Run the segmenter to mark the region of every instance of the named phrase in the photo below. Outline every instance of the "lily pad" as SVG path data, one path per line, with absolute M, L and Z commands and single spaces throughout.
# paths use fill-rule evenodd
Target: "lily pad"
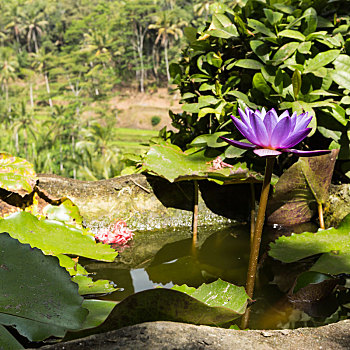
M 32 248 L 27 244 L 22 244 L 17 240 L 11 237 L 6 233 L 1 233 L 0 238 L 0 287 L 0 324 L 14 326 L 18 332 L 32 341 L 40 341 L 52 335 L 62 337 L 68 329 L 80 329 L 88 313 L 82 306 L 83 299 L 78 293 L 78 286 L 71 281 L 69 273 L 61 267 L 56 257 L 46 256 L 38 249 Z
M 87 295 L 104 294 L 113 292 L 119 289 L 114 286 L 114 285 L 112 281 L 106 280 L 99 280 L 95 281 L 90 277 L 82 275 L 77 275 L 72 278 L 72 281 L 78 284 L 79 288 L 79 294 L 82 295 Z
M 249 171 L 245 163 L 238 163 L 231 167 L 222 168 L 215 170 L 212 163 L 217 156 L 208 156 L 205 150 L 194 148 L 184 151 L 175 145 L 167 144 L 153 145 L 148 152 L 144 160 L 144 165 L 146 170 L 164 178 L 171 182 L 187 180 L 195 180 L 206 179 L 222 183 L 230 182 L 228 183 L 240 182 L 243 180 L 256 182 L 261 180 L 256 173 Z
M 45 207 L 44 214 L 48 219 L 52 220 L 56 220 L 71 224 L 75 224 L 82 225 L 83 219 L 80 214 L 79 209 L 70 199 L 65 199 L 59 206 L 49 205 Z
M 219 280 L 211 284 L 203 285 L 189 295 L 176 290 L 159 288 L 144 291 L 131 295 L 116 305 L 104 323 L 100 327 L 93 329 L 95 333 L 104 332 L 113 329 L 117 329 L 126 326 L 144 322 L 164 320 L 215 326 L 226 324 L 241 316 L 245 311 L 249 298 L 243 287 L 237 287 L 221 280 Z M 183 290 L 188 291 L 188 287 Z
M 36 174 L 34 170 L 33 165 L 24 159 L 17 157 L 12 156 L 6 153 L 0 153 L 0 187 L 9 191 L 17 192 L 24 190 L 31 193 L 36 182 Z
M 94 239 L 90 236 L 83 234 L 82 230 L 75 228 L 65 226 L 62 222 L 51 220 L 40 220 L 35 216 L 26 212 L 18 212 L 0 220 L 0 232 L 8 232 L 12 237 L 17 239 L 22 243 L 27 243 L 34 247 L 41 249 L 46 254 L 54 255 L 63 254 L 70 254 L 105 261 L 113 261 L 116 257 L 119 254 L 109 246 L 101 243 L 96 243 Z
M 309 221 L 317 212 L 317 203 L 324 204 L 328 197 L 328 192 L 332 177 L 336 158 L 339 150 L 332 150 L 330 154 L 314 157 L 302 157 L 286 171 L 280 178 L 275 187 L 275 191 L 268 205 L 268 222 L 272 224 L 291 225 Z
M 60 265 L 66 269 L 72 277 L 72 281 L 78 284 L 79 288 L 79 295 L 99 294 L 103 293 L 104 294 L 113 292 L 117 290 L 112 281 L 106 280 L 99 280 L 93 281 L 93 279 L 87 275 L 90 273 L 84 269 L 84 267 L 77 263 L 77 259 L 73 259 L 60 253 L 57 257 L 59 258 Z
M 350 274 L 350 213 L 342 221 L 338 228 L 331 228 L 324 230 L 320 230 L 316 233 L 307 232 L 300 234 L 293 234 L 289 237 L 282 236 L 269 246 L 271 247 L 269 254 L 274 258 L 286 263 L 294 262 L 307 257 L 322 254 L 310 270 L 322 273 L 335 275 L 343 273 Z

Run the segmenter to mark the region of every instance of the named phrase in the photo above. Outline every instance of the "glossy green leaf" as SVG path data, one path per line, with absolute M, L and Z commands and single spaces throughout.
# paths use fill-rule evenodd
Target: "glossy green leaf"
M 269 45 L 268 45 L 264 42 L 260 40 L 251 40 L 250 43 L 250 45 L 254 53 L 265 63 L 269 59 L 270 49 Z
M 228 135 L 228 132 L 217 132 L 213 134 L 204 134 L 197 137 L 192 141 L 190 145 L 194 147 L 197 147 L 206 146 L 215 148 L 220 147 L 226 146 L 226 144 L 223 144 L 222 139 L 221 141 L 220 136 L 223 136 Z
M 302 41 L 305 41 L 305 36 L 301 33 L 298 31 L 290 30 L 286 29 L 288 30 L 284 30 L 278 33 L 278 36 L 282 37 L 286 37 Z
M 33 165 L 24 159 L 17 157 L 12 156 L 6 153 L 0 153 L 0 187 L 9 191 L 17 191 L 24 190 L 31 193 L 36 182 L 36 174 L 33 168 Z
M 87 315 L 87 310 L 81 307 L 83 299 L 78 293 L 77 285 L 71 281 L 69 273 L 60 266 L 57 257 L 45 256 L 40 250 L 21 243 L 3 232 L 0 236 L 0 281 L 0 293 L 3 297 L 0 301 L 0 323 L 6 325 L 14 325 L 18 332 L 32 341 L 40 341 L 52 335 L 62 337 L 68 329 L 79 329 Z
M 267 8 L 264 8 L 264 12 L 267 19 L 272 26 L 273 26 L 280 22 L 283 17 L 283 14 L 272 10 Z
M 283 62 L 295 52 L 299 45 L 299 43 L 297 42 L 291 42 L 289 43 L 288 43 L 279 48 L 275 54 L 272 59 L 272 63 L 273 65 L 277 65 Z
M 258 33 L 261 33 L 266 35 L 269 37 L 276 37 L 276 35 L 262 23 L 257 20 L 248 18 L 248 26 L 253 29 Z
M 303 15 L 305 17 L 306 27 L 303 33 L 303 34 L 307 36 L 308 34 L 316 32 L 318 21 L 317 13 L 315 9 L 311 7 L 310 7 L 306 9 Z
M 292 78 L 292 82 L 293 88 L 294 98 L 297 99 L 298 97 L 299 92 L 301 88 L 302 82 L 301 74 L 300 73 L 298 69 L 296 69 L 293 74 Z
M 80 229 L 65 226 L 63 223 L 52 220 L 40 220 L 33 215 L 27 212 L 18 212 L 0 220 L 0 232 L 8 232 L 12 237 L 17 239 L 22 243 L 28 243 L 33 247 L 39 248 L 46 254 L 50 254 L 54 255 L 61 254 L 70 254 L 78 256 L 83 256 L 88 258 L 106 261 L 113 261 L 118 253 L 109 246 L 101 243 L 97 244 L 93 238 L 88 235 L 84 235 Z
M 309 221 L 317 213 L 317 207 L 316 203 L 325 203 L 328 197 L 328 191 L 331 181 L 338 150 L 332 150 L 331 154 L 313 157 L 302 157 L 286 171 L 281 176 L 275 187 L 275 191 L 269 203 L 268 210 L 268 222 L 274 224 L 291 225 Z
M 266 96 L 267 96 L 271 93 L 271 89 L 269 85 L 267 83 L 262 74 L 262 73 L 258 72 L 260 73 L 256 73 L 253 78 L 253 86 L 260 91 Z
M 311 45 L 312 47 L 312 42 L 303 42 L 298 46 L 297 51 L 303 54 L 308 54 L 310 53 Z
M 318 70 L 322 67 L 323 67 L 332 62 L 339 56 L 340 52 L 340 50 L 330 50 L 328 51 L 319 53 L 313 58 L 309 61 L 305 70 L 304 73 L 314 72 Z
M 211 35 L 212 36 L 226 39 L 239 36 L 236 26 L 234 25 L 228 17 L 223 14 L 219 14 L 217 13 L 212 16 L 212 21 L 207 31 L 207 33 Z
M 320 230 L 315 233 L 307 232 L 300 234 L 294 234 L 289 237 L 280 237 L 276 242 L 271 244 L 269 254 L 274 258 L 287 263 L 296 261 L 313 255 L 322 254 L 321 256 L 312 267 L 310 271 L 316 271 L 322 273 L 331 274 L 350 273 L 350 237 L 349 233 L 350 227 L 350 213 L 342 221 L 338 228 L 330 228 L 326 230 Z
M 346 55 L 339 55 L 337 59 L 333 62 L 334 64 L 334 69 L 331 74 L 333 80 L 341 87 L 350 90 L 350 56 Z
M 260 70 L 263 65 L 261 62 L 251 59 L 241 59 L 235 62 L 235 66 L 243 68 L 256 70 Z

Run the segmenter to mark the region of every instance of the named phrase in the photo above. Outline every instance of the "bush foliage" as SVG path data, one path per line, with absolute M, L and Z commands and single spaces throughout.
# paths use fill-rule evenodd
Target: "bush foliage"
M 312 131 L 301 147 L 314 149 L 325 148 L 340 148 L 339 158 L 342 162 L 342 170 L 346 173 L 349 164 L 350 66 L 350 45 L 349 14 L 350 4 L 346 2 L 325 0 L 307 1 L 294 0 L 286 1 L 268 1 L 248 0 L 244 6 L 217 6 L 216 11 L 207 25 L 199 28 L 186 28 L 185 32 L 188 42 L 180 62 L 170 65 L 171 74 L 181 93 L 183 105 L 183 113 L 178 114 L 170 113 L 174 126 L 178 129 L 178 133 L 171 133 L 172 142 L 184 148 L 188 143 L 203 144 L 213 143 L 213 135 L 206 139 L 202 134 L 213 134 L 221 135 L 224 131 L 233 133 L 234 139 L 241 139 L 242 135 L 235 131 L 229 114 L 238 115 L 237 108 L 274 108 L 280 111 L 286 109 L 298 113 L 307 112 L 314 116 L 311 123 Z M 234 158 L 241 156 L 242 152 L 231 152 L 228 147 L 225 156 Z M 194 139 L 201 134 L 200 143 Z

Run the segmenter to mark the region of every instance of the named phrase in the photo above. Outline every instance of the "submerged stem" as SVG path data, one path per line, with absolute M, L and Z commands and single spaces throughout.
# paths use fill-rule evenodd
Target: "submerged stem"
M 319 224 L 321 229 L 325 229 L 324 219 L 323 214 L 323 208 L 322 203 L 318 203 L 318 210 L 319 220 Z
M 253 238 L 253 242 L 251 246 L 249 262 L 247 277 L 246 287 L 246 291 L 248 295 L 252 300 L 253 296 L 254 288 L 255 283 L 257 268 L 262 232 L 264 223 L 265 215 L 271 180 L 273 169 L 274 162 L 276 157 L 272 156 L 266 158 L 266 162 L 265 175 L 262 188 L 259 205 L 258 212 L 255 225 L 255 229 Z M 241 328 L 243 329 L 247 328 L 249 320 L 250 308 L 248 308 L 242 318 Z
M 197 238 L 198 222 L 198 201 L 199 193 L 198 181 L 196 180 L 194 180 L 194 203 L 193 214 L 192 229 L 193 237 L 192 237 L 194 246 L 197 242 Z

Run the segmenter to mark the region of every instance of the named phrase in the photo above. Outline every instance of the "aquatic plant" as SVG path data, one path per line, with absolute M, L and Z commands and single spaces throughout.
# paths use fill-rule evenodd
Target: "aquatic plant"
M 300 142 L 310 133 L 311 129 L 307 127 L 312 118 L 306 113 L 298 115 L 294 112 L 291 117 L 288 111 L 285 111 L 279 116 L 273 108 L 267 112 L 264 108 L 261 111 L 257 110 L 254 112 L 247 107 L 244 113 L 241 109 L 238 110 L 242 120 L 232 117 L 234 124 L 241 133 L 250 143 L 242 142 L 221 137 L 225 141 L 234 146 L 245 149 L 253 149 L 254 153 L 261 157 L 266 157 L 266 162 L 265 173 L 258 211 L 251 248 L 247 275 L 246 290 L 249 297 L 253 298 L 254 287 L 262 233 L 269 191 L 275 158 L 283 152 L 291 152 L 300 156 L 315 156 L 325 154 L 330 152 L 329 150 L 311 151 L 301 151 L 289 148 L 293 147 Z M 246 328 L 249 321 L 250 308 L 248 308 L 242 319 L 242 328 Z

